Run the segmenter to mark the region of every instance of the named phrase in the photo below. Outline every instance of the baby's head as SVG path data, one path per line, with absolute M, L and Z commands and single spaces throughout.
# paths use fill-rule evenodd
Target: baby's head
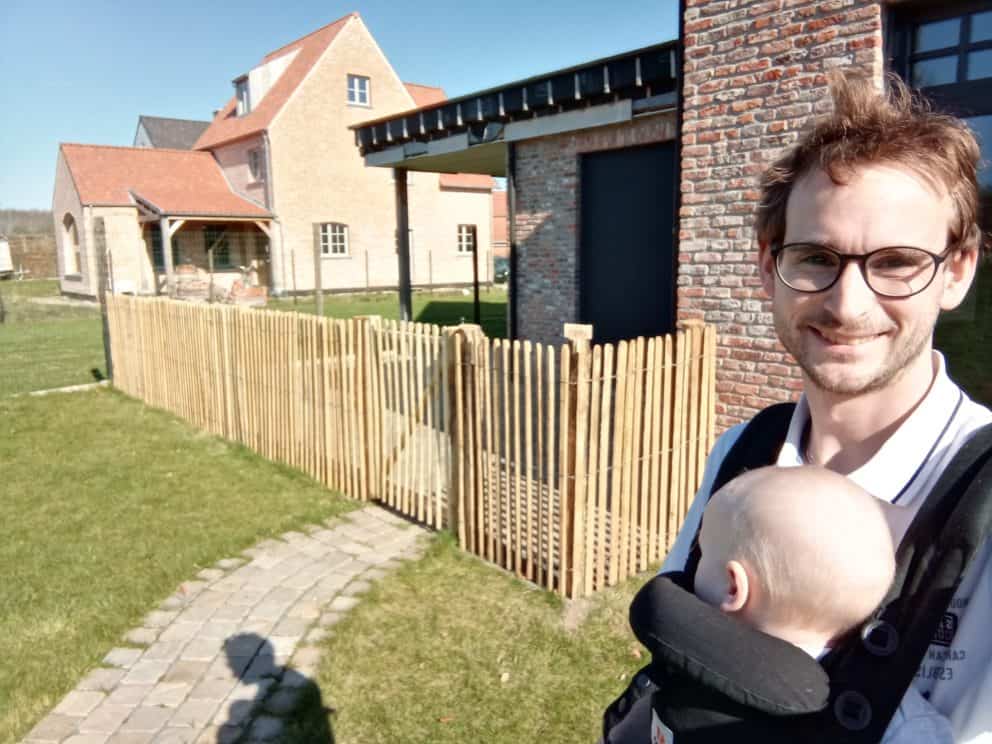
M 825 644 L 865 620 L 884 598 L 894 575 L 894 549 L 881 502 L 844 477 L 826 469 L 806 466 L 788 468 L 768 467 L 750 471 L 729 482 L 712 497 L 705 511 L 699 540 L 702 553 L 695 580 L 696 594 L 703 600 L 769 634 L 800 645 Z

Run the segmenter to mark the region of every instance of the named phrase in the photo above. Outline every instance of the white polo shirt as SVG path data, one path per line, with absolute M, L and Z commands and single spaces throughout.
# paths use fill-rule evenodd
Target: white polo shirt
M 915 686 L 941 713 L 949 718 L 958 744 L 992 744 L 992 608 L 992 541 L 987 541 L 976 554 L 917 675 Z M 927 396 L 870 460 L 847 477 L 872 494 L 896 506 L 895 533 L 900 540 L 916 512 L 948 463 L 975 430 L 992 421 L 992 412 L 970 400 L 946 374 L 943 357 L 935 352 L 936 377 Z M 725 432 L 717 441 L 707 461 L 703 481 L 661 571 L 683 569 L 721 463 L 746 424 L 741 424 Z M 809 421 L 809 407 L 803 395 L 796 406 L 785 441 L 776 463 L 780 466 L 801 466 L 801 439 Z

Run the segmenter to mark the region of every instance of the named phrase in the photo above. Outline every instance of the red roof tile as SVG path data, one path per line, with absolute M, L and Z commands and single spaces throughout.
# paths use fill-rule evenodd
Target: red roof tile
M 271 216 L 265 209 L 233 192 L 211 153 L 197 151 L 73 144 L 62 144 L 61 149 L 82 203 L 92 205 L 133 205 L 132 191 L 167 215 L 180 215 L 266 217 Z
M 236 115 L 236 98 L 232 97 L 214 118 L 211 124 L 194 145 L 195 149 L 206 149 L 234 140 L 262 132 L 266 129 L 297 87 L 301 83 L 331 42 L 350 19 L 359 14 L 351 13 L 268 54 L 262 59 L 264 63 L 298 49 L 299 53 L 261 100 L 249 113 L 240 117 Z
M 484 190 L 491 190 L 494 185 L 493 179 L 490 175 L 467 173 L 460 173 L 454 174 L 442 173 L 440 176 L 440 188 Z
M 412 83 L 403 82 L 404 86 L 413 98 L 416 108 L 420 108 L 445 101 L 447 98 L 442 88 Z

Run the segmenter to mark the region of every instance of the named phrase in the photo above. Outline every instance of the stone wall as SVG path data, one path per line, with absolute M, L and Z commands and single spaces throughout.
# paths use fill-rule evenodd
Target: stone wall
M 15 272 L 24 272 L 25 278 L 32 279 L 52 279 L 58 276 L 56 240 L 54 234 L 30 234 L 7 236 L 12 262 Z
M 760 174 L 795 139 L 814 113 L 825 108 L 826 73 L 837 67 L 856 67 L 882 81 L 882 5 L 864 0 L 766 0 L 686 0 L 680 232 L 679 239 L 678 318 L 702 318 L 719 326 L 717 385 L 718 428 L 727 428 L 771 403 L 793 398 L 802 387 L 798 368 L 776 340 L 769 304 L 760 287 L 753 227 Z

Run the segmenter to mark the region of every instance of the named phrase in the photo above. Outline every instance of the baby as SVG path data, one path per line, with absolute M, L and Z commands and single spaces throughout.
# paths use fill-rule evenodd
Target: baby
M 738 737 L 760 732 L 774 739 L 783 715 L 818 711 L 826 704 L 829 688 L 825 673 L 815 662 L 833 643 L 858 626 L 881 604 L 893 579 L 895 550 L 886 517 L 888 506 L 839 474 L 817 467 L 766 467 L 740 475 L 713 495 L 706 507 L 699 536 L 700 558 L 694 581 L 695 599 L 665 575 L 654 578 L 635 598 L 630 617 L 637 637 L 653 651 L 656 689 L 647 705 L 635 682 L 606 712 L 603 737 L 610 744 L 638 744 L 649 741 L 718 741 L 720 727 Z M 884 742 L 953 742 L 949 725 L 921 696 L 911 690 L 890 726 Z M 697 599 L 721 612 L 705 608 Z

